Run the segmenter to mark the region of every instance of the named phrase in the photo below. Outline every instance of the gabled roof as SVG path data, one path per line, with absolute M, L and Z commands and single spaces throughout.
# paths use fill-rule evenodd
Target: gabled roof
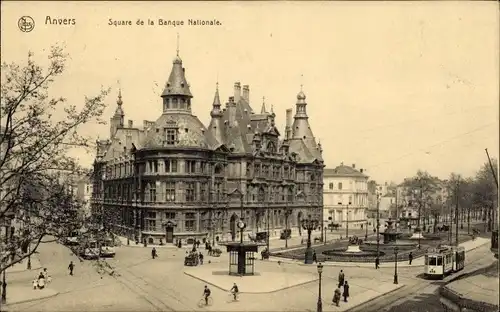
M 323 175 L 326 177 L 330 176 L 346 176 L 359 177 L 368 178 L 368 176 L 353 168 L 342 164 L 333 169 L 329 168 L 325 168 L 324 171 Z

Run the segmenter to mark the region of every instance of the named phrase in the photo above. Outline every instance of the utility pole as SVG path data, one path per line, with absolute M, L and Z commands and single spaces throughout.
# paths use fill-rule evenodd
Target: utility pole
M 487 155 L 490 167 L 490 169 L 494 178 L 497 189 L 498 191 L 499 186 L 497 177 L 494 170 L 487 148 L 485 150 Z M 491 212 L 489 215 L 490 215 L 489 220 L 488 222 L 491 223 L 491 230 L 493 230 L 498 222 L 493 222 L 493 220 L 496 220 L 495 217 L 494 203 L 492 203 Z
M 458 234 L 459 228 L 459 215 L 458 211 L 459 207 L 459 190 L 460 178 L 458 178 L 456 182 L 456 198 L 455 217 L 456 227 L 455 232 L 455 236 L 456 246 L 460 245 L 459 244 L 459 232 Z

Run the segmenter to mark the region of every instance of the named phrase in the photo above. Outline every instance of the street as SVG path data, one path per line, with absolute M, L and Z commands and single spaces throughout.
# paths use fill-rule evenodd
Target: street
M 99 275 L 91 261 L 79 262 L 69 249 L 56 243 L 50 243 L 41 245 L 39 255 L 41 262 L 54 279 L 50 287 L 60 291 L 58 296 L 34 302 L 11 305 L 9 310 L 22 311 L 160 311 L 304 311 L 315 309 L 318 293 L 318 282 L 313 282 L 271 293 L 244 294 L 250 290 L 241 289 L 240 301 L 228 303 L 228 293 L 215 287 L 211 287 L 214 304 L 200 309 L 197 304 L 202 295 L 205 283 L 184 274 L 183 261 L 186 249 L 168 248 L 158 249 L 158 258 L 152 260 L 150 248 L 130 247 L 123 246 L 116 249 L 116 258 L 104 260 L 116 269 L 116 276 Z M 406 285 L 401 290 L 371 301 L 356 308 L 351 311 L 400 311 L 404 309 L 414 311 L 441 311 L 438 297 L 434 293 L 442 282 L 433 282 L 424 280 L 417 276 L 423 271 L 422 267 L 405 267 L 398 270 L 399 283 Z M 390 268 L 375 269 L 369 268 L 345 267 L 346 279 L 354 282 L 350 289 L 352 298 L 366 295 L 374 290 L 379 282 L 392 283 L 394 270 Z M 315 265 L 303 266 L 264 261 L 256 261 L 256 270 L 274 271 L 291 276 L 296 273 L 317 274 Z M 340 267 L 324 266 L 322 289 L 325 311 L 338 311 L 330 303 Z M 480 266 L 490 260 L 489 246 L 483 246 L 467 254 L 466 270 Z M 227 267 L 228 256 L 224 252 L 221 257 L 215 258 L 206 256 L 204 266 Z M 69 276 L 67 269 L 70 260 L 76 264 L 75 276 Z M 18 279 L 10 283 L 26 283 L 29 292 L 29 280 Z M 234 278 L 238 282 L 239 277 Z

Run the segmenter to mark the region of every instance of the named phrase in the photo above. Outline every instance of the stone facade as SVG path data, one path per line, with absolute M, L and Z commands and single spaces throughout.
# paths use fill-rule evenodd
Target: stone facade
M 135 127 L 131 120 L 125 126 L 122 96 L 120 89 L 115 114 L 111 119 L 110 139 L 97 141 L 97 156 L 94 163 L 94 174 L 92 212 L 103 225 L 122 235 L 151 243 L 172 243 L 206 239 L 232 240 L 237 236 L 236 222 L 241 218 L 245 221 L 247 232 L 270 231 L 271 235 L 284 228 L 298 228 L 301 219 L 311 215 L 319 220 L 322 216 L 323 164 L 321 144 L 317 144 L 308 121 L 306 110 L 306 96 L 301 90 L 297 96 L 296 113 L 292 119 L 292 109 L 287 110 L 285 135 L 282 139 L 275 125 L 275 114 L 272 107 L 269 112 L 263 102 L 259 115 L 250 107 L 249 87 L 238 82 L 234 83 L 234 93 L 222 108 L 217 86 L 212 106 L 210 123 L 207 128 L 191 113 L 192 95 L 187 82 L 182 61 L 178 55 L 174 59 L 171 72 L 161 97 L 162 113 L 156 121 L 144 121 L 142 128 Z

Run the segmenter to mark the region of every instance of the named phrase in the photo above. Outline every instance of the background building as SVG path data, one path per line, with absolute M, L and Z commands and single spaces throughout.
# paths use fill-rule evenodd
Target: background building
M 349 224 L 349 228 L 363 228 L 366 224 L 367 220 L 368 196 L 368 176 L 363 173 L 363 169 L 356 170 L 354 163 L 351 167 L 342 164 L 334 169 L 324 169 L 324 215 L 324 222 L 330 217 L 333 224 L 339 224 L 342 229 L 346 227 L 347 221 Z
M 178 54 L 174 59 L 171 72 L 161 96 L 160 115 L 156 121 L 144 121 L 142 128 L 136 127 L 130 119 L 125 125 L 122 96 L 120 89 L 115 114 L 111 119 L 110 139 L 98 141 L 97 156 L 94 165 L 93 197 L 92 212 L 101 217 L 98 221 L 120 234 L 153 243 L 201 240 L 211 237 L 235 239 L 237 231 L 236 222 L 242 217 L 247 225 L 246 231 L 266 231 L 269 227 L 271 235 L 288 226 L 300 231 L 300 220 L 308 216 L 320 219 L 322 211 L 323 165 L 321 144 L 317 144 L 308 120 L 306 97 L 301 90 L 297 96 L 295 117 L 290 109 L 286 111 L 286 127 L 283 139 L 275 125 L 275 114 L 271 105 L 269 111 L 263 102 L 259 114 L 251 106 L 249 86 L 235 82 L 234 93 L 222 107 L 217 86 L 212 106 L 210 123 L 207 128 L 192 112 L 193 99 L 181 60 Z M 241 205 L 245 211 L 240 215 Z

